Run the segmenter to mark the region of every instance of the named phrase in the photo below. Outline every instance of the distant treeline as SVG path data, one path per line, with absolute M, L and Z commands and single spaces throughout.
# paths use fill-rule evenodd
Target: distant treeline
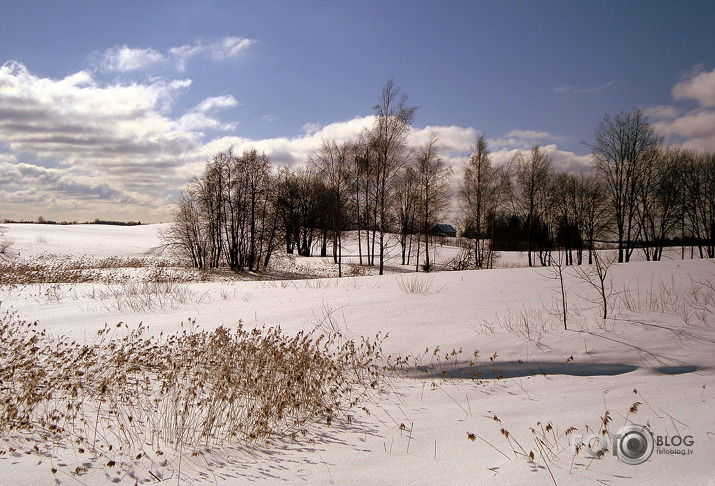
M 43 217 L 38 217 L 36 221 L 22 220 L 3 219 L 1 223 L 6 224 L 20 223 L 27 224 L 37 224 L 60 225 L 96 224 L 120 226 L 135 226 L 142 225 L 141 221 L 117 221 L 96 219 L 93 221 L 77 222 L 79 221 L 62 221 L 58 222 L 53 220 L 48 220 Z

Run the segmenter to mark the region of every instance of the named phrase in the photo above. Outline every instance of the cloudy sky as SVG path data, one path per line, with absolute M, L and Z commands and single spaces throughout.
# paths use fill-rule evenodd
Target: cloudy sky
M 392 77 L 418 109 L 411 143 L 418 145 L 437 129 L 443 157 L 458 168 L 478 135 L 485 133 L 496 164 L 537 143 L 546 147 L 558 167 L 584 171 L 590 162 L 586 142 L 592 141 L 594 129 L 604 115 L 641 107 L 668 143 L 715 151 L 715 3 L 702 1 L 403 1 L 310 2 L 174 1 L 118 2 L 92 0 L 65 2 L 0 0 L 0 219 L 117 220 L 168 221 L 178 191 L 217 150 L 255 148 L 268 154 L 276 165 L 302 164 L 323 138 L 351 139 L 368 125 L 383 84 Z

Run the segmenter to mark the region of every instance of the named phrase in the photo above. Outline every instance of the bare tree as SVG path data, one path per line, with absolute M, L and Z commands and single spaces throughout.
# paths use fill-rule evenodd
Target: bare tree
M 606 114 L 599 124 L 595 133 L 595 143 L 589 146 L 593 151 L 594 162 L 598 173 L 603 177 L 614 216 L 618 246 L 618 259 L 619 263 L 629 260 L 635 247 L 634 243 L 640 232 L 638 214 L 641 195 L 640 185 L 652 163 L 663 140 L 654 131 L 641 110 L 637 109 L 629 113 L 620 112 L 615 119 Z
M 372 153 L 369 134 L 365 133 L 353 146 L 352 163 L 352 174 L 353 184 L 352 191 L 356 215 L 359 261 L 360 266 L 365 263 L 369 266 L 374 265 L 374 237 L 372 251 L 370 244 L 370 231 L 375 236 L 377 215 L 374 193 L 374 165 L 371 161 Z M 363 239 L 365 243 L 365 261 L 363 257 Z M 366 233 L 363 235 L 363 228 Z
M 492 196 L 488 205 L 487 220 L 487 226 L 489 243 L 484 264 L 485 268 L 493 268 L 494 265 L 495 253 L 493 245 L 495 234 L 496 221 L 504 216 L 508 209 L 510 202 L 513 198 L 514 189 L 512 183 L 513 167 L 512 160 L 509 163 L 495 168 L 494 173 L 494 191 Z
M 267 266 L 274 247 L 278 228 L 279 214 L 276 210 L 276 193 L 272 189 L 268 156 L 257 154 L 255 150 L 250 150 L 237 157 L 230 150 L 218 154 L 209 162 L 203 176 L 191 182 L 181 195 L 174 222 L 168 231 L 163 235 L 167 245 L 180 249 L 191 258 L 193 264 L 201 268 L 217 266 L 222 258 L 233 271 L 248 270 L 258 271 Z
M 402 93 L 391 79 L 383 87 L 379 103 L 374 107 L 376 114 L 375 124 L 369 131 L 367 135 L 369 146 L 369 164 L 373 165 L 371 173 L 374 179 L 375 215 L 375 228 L 373 232 L 373 243 L 376 233 L 379 237 L 379 274 L 384 274 L 384 265 L 386 245 L 386 236 L 390 229 L 393 217 L 394 190 L 399 179 L 399 174 L 407 159 L 407 151 L 406 139 L 409 134 L 416 109 L 407 105 L 407 95 Z
M 320 223 L 322 206 L 321 202 L 323 190 L 321 186 L 322 182 L 315 171 L 309 169 L 298 171 L 296 174 L 298 189 L 299 243 L 298 241 L 299 254 L 303 256 L 311 256 L 314 238 L 316 237 Z
M 473 150 L 464 166 L 464 174 L 459 193 L 460 204 L 464 215 L 464 224 L 465 232 L 474 238 L 474 261 L 478 269 L 490 265 L 489 248 L 486 242 L 488 238 L 487 230 L 489 213 L 495 213 L 499 198 L 499 191 L 502 180 L 499 176 L 499 171 L 492 167 L 490 154 L 483 134 L 477 140 Z
M 350 144 L 344 143 L 339 145 L 333 140 L 324 140 L 320 151 L 311 157 L 310 162 L 325 185 L 327 201 L 328 225 L 331 230 L 333 238 L 333 254 L 334 262 L 338 264 L 338 271 L 340 278 L 342 275 L 342 235 L 349 221 L 349 205 L 351 200 L 349 192 L 349 177 L 350 173 L 349 160 L 351 149 Z
M 680 200 L 683 194 L 684 178 L 682 159 L 683 155 L 679 148 L 659 151 L 653 162 L 652 166 L 644 170 L 645 175 L 640 186 L 642 200 L 638 206 L 641 219 L 643 250 L 647 260 L 657 261 L 661 259 L 663 249 L 666 244 L 666 240 L 672 235 L 677 225 L 680 214 Z
M 563 259 L 559 255 L 559 262 L 566 266 L 574 264 L 573 251 L 577 251 L 577 260 L 580 264 L 582 257 L 583 243 L 581 239 L 581 231 L 582 217 L 577 199 L 579 190 L 577 175 L 562 172 L 555 175 L 550 186 L 552 203 L 551 204 L 553 214 L 547 215 L 546 219 L 552 221 L 556 227 L 556 244 L 564 253 Z
M 206 237 L 208 241 L 207 248 L 207 267 L 216 268 L 220 266 L 223 253 L 225 249 L 227 196 L 229 195 L 227 191 L 231 174 L 231 164 L 234 157 L 231 148 L 228 151 L 215 154 L 211 161 L 207 163 L 202 178 L 196 181 L 196 188 L 191 192 L 197 197 L 199 205 L 205 224 Z
M 515 157 L 516 167 L 515 185 L 517 190 L 514 201 L 518 213 L 522 215 L 526 226 L 525 230 L 527 241 L 528 262 L 529 266 L 533 266 L 532 252 L 534 251 L 537 240 L 543 240 L 542 232 L 543 232 L 544 217 L 547 213 L 549 201 L 549 187 L 552 175 L 551 158 L 540 146 L 536 145 L 527 153 L 521 152 Z M 542 256 L 542 265 L 548 263 Z M 543 250 L 543 243 L 538 247 Z
M 707 248 L 707 253 L 709 258 L 715 258 L 715 153 L 702 153 L 700 168 L 702 171 L 703 183 L 704 187 L 703 220 L 704 231 L 705 237 L 704 241 Z
M 199 196 L 201 189 L 201 182 L 197 179 L 190 182 L 180 195 L 176 210 L 174 212 L 174 222 L 164 231 L 160 232 L 160 238 L 164 243 L 163 247 L 176 251 L 180 255 L 188 258 L 193 266 L 199 268 L 210 268 L 210 251 L 211 241 L 208 222 L 200 207 Z
M 281 231 L 284 241 L 287 254 L 293 254 L 296 247 L 299 247 L 300 235 L 299 192 L 299 186 L 296 174 L 287 167 L 283 167 L 278 170 L 275 180 L 275 187 L 276 209 L 282 226 Z
M 418 218 L 420 197 L 417 172 L 414 166 L 407 166 L 402 172 L 396 195 L 398 203 L 398 216 L 399 234 L 398 239 L 401 246 L 402 265 L 409 265 L 410 263 L 413 239 L 418 230 Z
M 581 238 L 588 250 L 588 265 L 593 264 L 595 246 L 595 242 L 609 225 L 608 218 L 607 204 L 604 187 L 601 179 L 593 174 L 584 175 L 584 174 L 577 175 L 576 186 L 576 201 L 577 211 L 581 219 L 580 227 L 581 233 Z
M 681 211 L 682 224 L 681 237 L 690 239 L 692 244 L 697 244 L 700 257 L 715 258 L 715 154 L 706 152 L 700 153 L 689 151 L 684 153 L 681 162 L 685 176 L 683 180 L 683 195 Z
M 425 271 L 430 271 L 429 246 L 432 229 L 441 213 L 449 206 L 451 193 L 450 188 L 450 180 L 453 170 L 438 156 L 437 135 L 434 131 L 428 140 L 419 150 L 416 157 L 416 170 L 419 192 L 421 228 L 424 244 L 425 263 L 423 267 Z

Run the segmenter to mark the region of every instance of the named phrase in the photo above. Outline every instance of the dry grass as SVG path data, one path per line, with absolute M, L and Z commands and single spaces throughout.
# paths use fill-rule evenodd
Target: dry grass
M 635 290 L 624 288 L 616 294 L 617 302 L 621 307 L 630 312 L 654 312 L 674 315 L 678 317 L 685 326 L 697 323 L 707 325 L 712 322 L 715 315 L 715 271 L 709 274 L 705 274 L 697 280 L 692 278 L 687 286 L 678 285 L 673 278 L 657 283 L 651 282 L 648 290 L 642 293 L 638 284 Z M 715 265 L 710 269 L 715 270 Z
M 187 273 L 181 264 L 169 259 L 154 257 L 110 257 L 102 258 L 85 256 L 77 257 L 62 255 L 45 254 L 35 257 L 0 260 L 0 285 L 22 285 L 44 283 L 114 282 L 127 279 L 131 276 L 120 272 L 130 270 L 143 270 L 142 279 L 148 281 L 177 281 L 188 280 Z M 181 269 L 180 274 L 174 271 L 177 267 Z
M 234 330 L 221 327 L 212 332 L 195 330 L 195 323 L 190 319 L 182 333 L 165 338 L 148 337 L 143 326 L 130 332 L 122 325 L 101 329 L 92 344 L 82 344 L 63 338 L 52 338 L 35 323 L 22 321 L 14 312 L 6 311 L 0 315 L 0 338 L 4 344 L 0 351 L 0 432 L 3 436 L 18 433 L 33 437 L 50 452 L 59 448 L 73 448 L 76 453 L 89 453 L 112 464 L 134 459 L 149 451 L 153 454 L 168 450 L 187 451 L 193 448 L 235 444 L 249 445 L 274 437 L 296 438 L 307 433 L 306 427 L 321 418 L 329 424 L 334 418 L 342 416 L 379 385 L 383 372 L 379 364 L 381 338 L 357 342 L 344 340 L 339 333 L 322 334 L 300 333 L 293 337 L 286 336 L 277 328 L 246 330 L 239 324 Z
M 619 412 L 612 416 L 606 402 L 607 389 L 603 392 L 604 400 L 604 410 L 603 415 L 592 421 L 592 425 L 584 424 L 580 428 L 573 426 L 561 429 L 555 421 L 538 421 L 534 427 L 528 427 L 531 435 L 519 434 L 519 439 L 506 428 L 502 420 L 494 414 L 493 419 L 500 429 L 500 435 L 505 438 L 514 457 L 524 459 L 533 472 L 546 467 L 554 484 L 558 485 L 553 474 L 552 466 L 570 475 L 579 470 L 588 470 L 594 460 L 602 459 L 606 454 L 615 454 L 613 438 L 620 427 L 630 424 L 643 423 L 645 428 L 653 435 L 651 421 L 659 426 L 661 422 L 666 422 L 669 418 L 671 424 L 678 428 L 672 416 L 660 408 L 663 415 L 659 414 L 635 387 L 631 392 L 639 399 L 633 402 L 625 413 Z M 642 417 L 636 422 L 633 418 L 641 408 L 648 408 L 647 417 Z M 615 424 L 619 417 L 624 419 L 622 426 Z M 470 433 L 469 440 L 475 440 L 478 436 Z M 502 452 L 493 445 L 487 442 L 492 448 Z

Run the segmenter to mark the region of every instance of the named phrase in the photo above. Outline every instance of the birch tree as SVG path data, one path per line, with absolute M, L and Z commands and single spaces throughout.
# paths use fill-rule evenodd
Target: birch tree
M 373 243 L 378 236 L 379 252 L 379 275 L 384 273 L 385 250 L 387 245 L 386 236 L 394 219 L 394 193 L 399 179 L 399 175 L 407 160 L 408 153 L 407 140 L 417 107 L 407 106 L 407 96 L 390 79 L 382 89 L 380 100 L 375 106 L 376 119 L 372 128 L 368 131 L 369 155 L 368 162 L 371 166 L 371 173 L 374 183 L 374 206 L 375 224 L 373 232 Z

